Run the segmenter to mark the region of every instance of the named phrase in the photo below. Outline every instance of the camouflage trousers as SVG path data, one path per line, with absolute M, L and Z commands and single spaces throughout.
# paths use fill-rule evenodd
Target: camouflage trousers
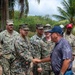
M 54 75 L 54 73 L 52 71 L 48 70 L 41 72 L 41 75 Z
M 30 74 L 26 74 L 23 72 L 19 73 L 11 73 L 11 75 L 34 75 L 32 73 Z M 3 73 L 2 75 L 7 75 Z
M 0 64 L 2 67 L 2 75 L 29 75 L 33 75 L 33 73 L 31 71 L 30 74 L 29 73 L 29 72 L 23 72 L 25 71 L 21 72 L 16 72 L 12 71 L 14 70 L 11 66 L 7 59 L 3 57 L 2 56 L 0 60 Z
M 54 75 L 54 72 L 53 74 L 52 69 L 50 63 L 43 63 L 41 64 L 43 71 L 42 70 L 41 75 Z

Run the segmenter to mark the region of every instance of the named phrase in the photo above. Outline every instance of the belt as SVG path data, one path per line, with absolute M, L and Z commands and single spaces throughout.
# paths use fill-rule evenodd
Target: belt
M 69 69 L 66 70 L 68 71 L 73 70 L 71 68 Z

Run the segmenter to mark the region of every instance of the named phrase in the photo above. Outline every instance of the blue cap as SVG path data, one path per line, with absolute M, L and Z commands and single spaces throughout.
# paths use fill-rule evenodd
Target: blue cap
M 54 28 L 51 28 L 53 29 L 48 32 L 53 33 L 58 33 L 62 35 L 63 33 L 63 31 L 61 27 L 59 26 L 54 26 Z

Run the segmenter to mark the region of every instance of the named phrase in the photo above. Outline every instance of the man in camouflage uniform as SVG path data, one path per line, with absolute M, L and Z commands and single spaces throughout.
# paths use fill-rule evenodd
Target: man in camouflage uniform
M 51 40 L 51 33 L 48 32 L 51 30 L 51 25 L 50 24 L 46 24 L 44 27 L 44 31 L 45 37 L 44 36 L 43 41 L 47 44 L 47 48 L 49 49 L 47 49 L 50 54 L 53 48 L 54 48 L 54 44 Z
M 52 35 L 48 32 L 51 28 L 50 24 L 46 24 L 44 27 L 44 31 L 45 37 L 43 39 L 44 43 L 41 44 L 44 45 L 45 45 L 48 52 L 49 53 L 45 56 L 51 55 L 49 54 L 51 53 L 54 46 L 54 44 L 51 40 L 51 36 L 49 35 Z M 43 75 L 52 75 L 53 74 L 51 68 L 50 63 L 45 63 L 42 65 L 44 69 L 44 71 Z
M 36 27 L 36 34 L 30 38 L 31 43 L 34 47 L 35 49 L 35 53 L 34 58 L 40 58 L 38 59 L 42 58 L 41 59 L 43 58 L 47 55 L 47 51 L 44 45 L 41 45 L 42 42 L 43 44 L 43 40 L 42 40 L 44 37 L 44 33 L 43 35 L 44 30 L 43 29 L 43 25 L 41 24 L 37 24 Z M 42 74 L 43 70 L 41 65 L 43 64 L 38 64 L 38 65 L 37 69 L 35 69 L 37 70 L 36 75 L 38 75 Z M 35 73 L 35 70 L 34 70 L 33 72 L 34 74 L 35 75 L 34 71 Z M 35 64 L 34 65 L 35 67 Z M 33 69 L 34 69 L 34 68 L 33 67 Z
M 53 47 L 54 49 L 54 44 L 51 40 L 51 33 L 47 32 L 51 30 L 51 25 L 50 24 L 46 24 L 44 27 L 44 31 L 45 37 L 43 39 L 44 43 L 41 44 L 44 45 L 45 45 L 47 49 L 48 53 L 46 56 L 49 56 L 52 51 Z M 44 71 L 43 75 L 53 75 L 52 70 L 50 64 L 50 62 L 45 62 L 47 63 L 43 63 L 42 65 L 44 69 Z
M 71 24 L 67 24 L 66 27 L 66 31 L 64 33 L 63 37 L 69 42 L 72 47 L 72 51 L 73 49 L 72 53 L 74 57 L 75 55 L 75 37 L 72 33 L 72 31 L 73 25 Z M 73 61 L 73 67 L 75 70 L 75 58 Z
M 15 48 L 16 56 L 15 55 L 16 58 L 13 64 L 12 65 L 12 69 L 14 74 L 12 75 L 34 75 L 32 74 L 32 70 L 33 64 L 32 66 L 33 56 L 32 58 L 33 55 L 32 50 L 34 53 L 34 50 L 30 43 L 30 42 L 27 36 L 28 34 L 29 29 L 27 25 L 28 24 L 22 24 L 21 26 L 20 24 L 19 30 L 20 34 L 15 41 L 15 46 L 14 44 Z
M 13 28 L 13 21 L 11 20 L 7 20 L 6 26 L 6 30 L 2 31 L 0 34 L 0 41 L 2 48 L 0 56 L 1 55 L 0 61 L 1 60 L 0 62 L 3 70 L 2 75 L 10 75 L 11 73 L 11 60 L 15 59 L 14 58 L 14 54 L 13 56 L 14 50 L 14 42 L 15 38 L 19 35 L 18 32 L 14 31 Z

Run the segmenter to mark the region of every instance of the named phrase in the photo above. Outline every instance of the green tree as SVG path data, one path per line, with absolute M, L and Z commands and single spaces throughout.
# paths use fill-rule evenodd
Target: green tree
M 17 1 L 19 3 L 20 7 L 20 12 L 19 19 L 23 16 L 25 15 L 26 18 L 29 11 L 29 4 L 28 0 L 14 0 Z M 38 3 L 40 3 L 40 0 L 37 0 Z
M 6 20 L 9 19 L 13 19 L 14 15 L 14 8 L 15 2 L 18 2 L 20 6 L 20 11 L 19 20 L 23 15 L 24 13 L 26 17 L 29 11 L 29 6 L 28 2 L 29 4 L 28 0 L 0 0 L 0 8 L 1 22 L 1 28 L 2 30 L 5 29 Z M 37 0 L 39 4 L 40 1 L 41 0 Z
M 68 23 L 73 23 L 74 25 L 75 12 L 75 0 L 63 0 L 62 2 L 63 8 L 59 7 L 58 6 L 58 10 L 60 14 L 61 15 L 53 15 L 53 17 L 57 18 L 59 20 L 68 20 L 70 22 Z
M 30 29 L 30 31 L 35 32 L 36 28 L 35 29 L 36 25 L 37 24 L 41 24 L 45 25 L 49 23 L 49 25 L 50 23 L 52 27 L 57 24 L 58 24 L 58 23 L 58 22 L 53 20 L 48 17 L 42 16 L 32 16 L 24 17 L 24 16 L 20 19 L 18 21 L 19 11 L 15 11 L 14 14 L 15 12 L 14 17 L 14 21 L 15 29 L 18 30 L 18 26 L 21 24 L 28 24 L 28 25 Z M 61 22 L 59 23 L 60 24 L 61 24 Z M 63 23 L 64 22 L 62 22 L 62 23 Z

